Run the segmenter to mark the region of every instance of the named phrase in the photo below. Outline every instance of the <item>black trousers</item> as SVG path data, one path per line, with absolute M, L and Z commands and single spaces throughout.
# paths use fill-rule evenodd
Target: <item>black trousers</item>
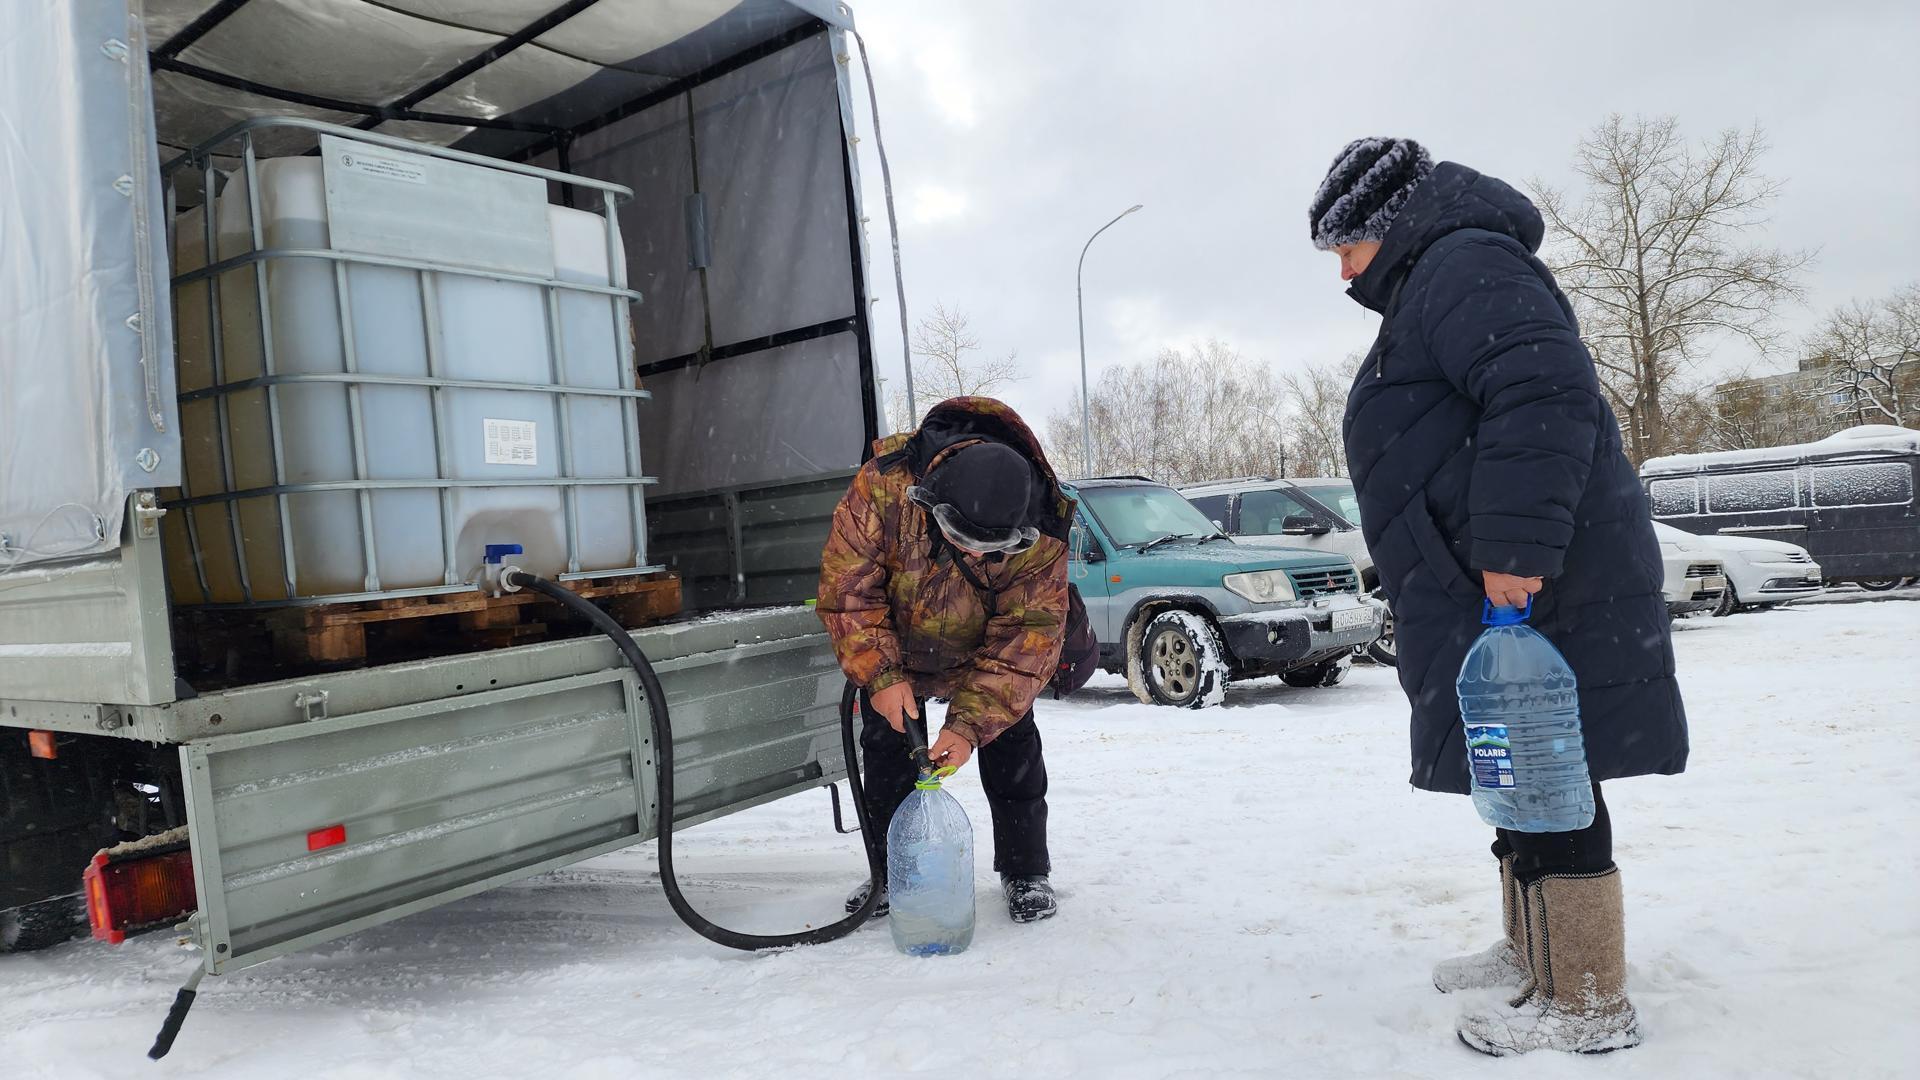
M 1497 829 L 1492 850 L 1497 859 L 1513 854 L 1515 876 L 1525 884 L 1551 873 L 1589 874 L 1602 872 L 1613 867 L 1611 822 L 1599 782 L 1594 781 L 1595 818 L 1587 828 L 1571 832 L 1529 833 Z
M 977 766 L 992 818 L 995 872 L 1014 876 L 1049 875 L 1051 867 L 1047 841 L 1047 779 L 1041 737 L 1031 712 L 975 753 L 973 763 Z M 864 701 L 861 741 L 865 795 L 869 817 L 884 841 L 885 829 L 903 800 L 910 794 L 918 774 L 902 734 L 896 732 Z

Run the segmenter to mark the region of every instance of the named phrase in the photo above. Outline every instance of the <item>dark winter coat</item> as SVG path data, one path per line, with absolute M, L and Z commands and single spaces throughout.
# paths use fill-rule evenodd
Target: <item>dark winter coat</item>
M 1481 629 L 1483 569 L 1547 579 L 1529 621 L 1562 651 L 1576 675 L 1590 772 L 1595 780 L 1683 770 L 1688 750 L 1686 723 L 1674 671 L 1660 555 L 1647 504 L 1568 303 L 1535 253 L 1543 236 L 1542 218 L 1525 196 L 1498 180 L 1447 161 L 1422 183 L 1395 218 L 1368 270 L 1355 279 L 1349 295 L 1386 319 L 1350 390 L 1343 430 L 1367 543 L 1395 611 L 1400 680 L 1412 703 L 1412 784 L 1432 791 L 1469 792 L 1466 752 L 1454 684 L 1464 653 Z

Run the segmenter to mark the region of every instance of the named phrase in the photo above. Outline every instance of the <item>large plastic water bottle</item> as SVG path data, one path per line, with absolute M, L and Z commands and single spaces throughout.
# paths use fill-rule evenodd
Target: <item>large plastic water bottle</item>
M 1575 831 L 1590 826 L 1596 813 L 1579 718 L 1576 677 L 1560 652 L 1540 633 L 1524 623 L 1531 609 L 1497 607 L 1488 602 L 1483 610 L 1484 631 L 1467 652 L 1456 682 L 1472 782 L 1472 799 L 1483 821 L 1498 828 L 1531 833 Z
M 888 830 L 888 879 L 891 933 L 896 946 L 904 953 L 917 956 L 947 955 L 964 951 L 971 943 L 975 926 L 973 836 L 970 822 L 959 802 L 941 788 L 941 779 L 954 771 L 950 768 L 918 778 L 914 790 L 896 811 Z

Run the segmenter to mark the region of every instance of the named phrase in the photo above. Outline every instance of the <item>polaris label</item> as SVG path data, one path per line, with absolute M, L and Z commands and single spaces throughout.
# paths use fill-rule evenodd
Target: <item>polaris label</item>
M 1465 727 L 1472 778 L 1476 787 L 1491 790 L 1514 788 L 1515 782 L 1507 727 L 1502 724 L 1469 724 Z

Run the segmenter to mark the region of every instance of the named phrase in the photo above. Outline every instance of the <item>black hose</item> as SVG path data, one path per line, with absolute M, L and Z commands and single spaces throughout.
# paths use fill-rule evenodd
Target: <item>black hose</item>
M 699 914 L 683 896 L 674 873 L 672 852 L 674 809 L 673 740 L 666 698 L 652 665 L 625 627 L 590 601 L 561 586 L 517 568 L 510 568 L 502 579 L 510 586 L 524 587 L 555 600 L 609 637 L 636 673 L 648 703 L 653 736 L 653 758 L 656 772 L 658 865 L 662 886 L 674 911 L 686 925 L 707 939 L 731 948 L 752 951 L 827 943 L 851 934 L 870 919 L 884 891 L 885 870 L 882 847 L 868 814 L 854 741 L 852 718 L 856 690 L 850 682 L 842 693 L 840 708 L 843 756 L 871 875 L 867 898 L 858 910 L 834 923 L 798 933 L 770 935 L 747 934 L 720 927 Z
M 148 1058 L 156 1061 L 165 1057 L 170 1051 L 198 993 L 194 989 L 182 988 L 177 994 L 152 1047 L 148 1050 Z

